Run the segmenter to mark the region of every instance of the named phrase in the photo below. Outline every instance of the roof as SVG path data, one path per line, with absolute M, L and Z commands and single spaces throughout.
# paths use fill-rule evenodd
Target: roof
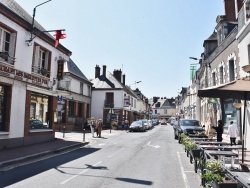
M 89 81 L 86 77 L 81 71 L 78 67 L 73 61 L 70 57 L 69 61 L 67 61 L 65 72 L 68 72 L 80 78 L 89 82 Z
M 106 77 L 102 75 L 98 77 L 91 81 L 93 83 L 93 87 L 95 88 L 104 89 L 122 89 L 125 87 L 108 71 L 107 70 Z

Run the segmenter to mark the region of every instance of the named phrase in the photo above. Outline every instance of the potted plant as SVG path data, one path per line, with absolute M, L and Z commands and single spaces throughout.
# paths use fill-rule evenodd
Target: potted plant
M 205 184 L 209 187 L 218 188 L 237 188 L 237 183 L 230 179 L 226 174 L 222 167 L 222 164 L 218 161 L 214 160 L 210 160 L 205 163 L 205 171 L 202 175 L 203 180 L 205 180 Z

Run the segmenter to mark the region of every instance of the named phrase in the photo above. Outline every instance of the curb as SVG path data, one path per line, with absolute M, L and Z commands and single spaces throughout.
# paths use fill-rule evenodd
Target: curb
M 65 151 L 69 151 L 89 144 L 89 142 L 84 142 L 86 143 L 81 143 L 73 144 L 69 146 L 67 146 L 60 148 L 54 150 L 41 152 L 36 154 L 30 155 L 23 157 L 18 158 L 6 161 L 0 162 L 0 168 L 14 165 L 36 159 L 41 157 L 45 157 L 50 155 L 57 154 L 61 153 Z

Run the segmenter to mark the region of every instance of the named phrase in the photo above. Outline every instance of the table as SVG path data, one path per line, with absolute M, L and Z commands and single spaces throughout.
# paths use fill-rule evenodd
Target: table
M 231 168 L 235 167 L 234 166 L 234 157 L 238 157 L 238 154 L 231 151 L 224 151 L 210 150 L 206 150 L 203 152 L 207 155 L 214 156 L 218 156 L 231 157 Z
M 197 141 L 215 141 L 218 139 L 214 138 L 199 138 L 191 137 L 192 140 Z

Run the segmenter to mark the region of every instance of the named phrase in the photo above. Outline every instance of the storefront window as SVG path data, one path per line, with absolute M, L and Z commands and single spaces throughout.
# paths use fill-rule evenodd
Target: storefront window
M 230 121 L 234 121 L 237 125 L 238 124 L 237 117 L 237 110 L 233 105 L 233 101 L 234 103 L 233 99 L 228 99 L 224 101 L 225 113 L 225 122 L 224 127 L 228 127 L 230 123 Z
M 48 97 L 49 96 L 36 93 L 31 93 L 31 97 L 30 114 L 30 129 L 44 129 L 49 128 L 48 113 Z

